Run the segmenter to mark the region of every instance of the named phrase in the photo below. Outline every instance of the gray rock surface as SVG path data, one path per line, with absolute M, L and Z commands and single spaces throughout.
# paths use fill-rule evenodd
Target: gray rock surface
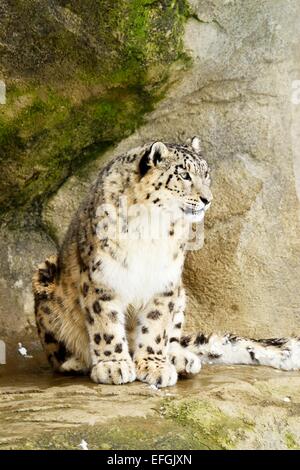
M 205 244 L 201 251 L 188 253 L 184 276 L 189 295 L 187 328 L 226 331 L 260 337 L 300 333 L 300 209 L 300 100 L 294 85 L 300 78 L 300 32 L 298 25 L 300 6 L 298 0 L 190 0 L 192 11 L 186 24 L 184 44 L 192 59 L 188 70 L 173 66 L 171 85 L 166 96 L 146 118 L 144 124 L 133 134 L 74 172 L 44 206 L 42 213 L 32 225 L 16 221 L 15 229 L 2 226 L 0 234 L 0 339 L 7 339 L 7 366 L 0 366 L 0 448 L 50 449 L 77 448 L 84 438 L 91 449 L 232 449 L 300 449 L 299 399 L 299 374 L 252 367 L 205 367 L 194 380 L 181 381 L 174 388 L 158 392 L 141 383 L 117 387 L 94 385 L 86 378 L 52 376 L 42 354 L 34 327 L 33 302 L 31 291 L 31 276 L 35 265 L 56 250 L 56 241 L 61 241 L 72 215 L 104 162 L 122 152 L 151 140 L 183 141 L 196 133 L 201 136 L 205 153 L 212 169 L 214 202 L 205 222 Z M 22 358 L 16 351 L 20 338 L 33 358 Z M 70 17 L 66 25 L 74 28 Z M 21 99 L 19 107 L 27 106 Z
M 300 77 L 300 31 L 298 27 L 299 1 L 201 1 L 195 0 L 191 2 L 195 14 L 187 22 L 185 34 L 185 46 L 193 58 L 193 66 L 171 88 L 168 95 L 147 118 L 147 123 L 106 155 L 108 159 L 140 143 L 160 139 L 180 141 L 191 135 L 199 134 L 202 138 L 204 151 L 212 168 L 214 201 L 206 220 L 205 245 L 201 251 L 189 253 L 186 264 L 185 282 L 189 292 L 189 326 L 209 330 L 229 330 L 254 336 L 281 335 L 300 332 L 300 242 L 299 235 L 300 127 L 299 104 L 292 103 L 293 81 Z M 75 177 L 66 183 L 50 201 L 44 212 L 44 220 L 61 239 L 74 208 L 88 189 L 81 178 Z M 86 182 L 95 178 L 97 165 L 95 161 L 93 167 L 85 173 Z
M 293 81 L 300 77 L 299 32 L 297 25 L 299 3 L 294 0 L 273 2 L 241 1 L 199 1 L 191 2 L 195 14 L 187 21 L 185 33 L 185 47 L 193 59 L 190 69 L 184 73 L 179 70 L 166 97 L 146 119 L 146 123 L 116 147 L 73 174 L 45 206 L 42 217 L 43 227 L 29 229 L 22 227 L 13 232 L 3 228 L 1 239 L 1 323 L 3 331 L 20 331 L 33 322 L 32 299 L 30 292 L 30 280 L 33 268 L 45 255 L 55 251 L 55 246 L 42 228 L 55 238 L 61 240 L 72 215 L 104 161 L 132 147 L 151 140 L 161 139 L 180 141 L 191 135 L 198 134 L 202 137 L 203 147 L 213 171 L 214 202 L 206 221 L 206 241 L 203 250 L 189 253 L 186 265 L 185 280 L 190 299 L 188 311 L 190 327 L 208 330 L 231 330 L 238 333 L 259 336 L 298 333 L 300 325 L 300 245 L 299 236 L 300 104 L 292 103 Z
M 34 314 L 34 305 L 31 284 L 32 273 L 43 257 L 47 257 L 57 249 L 53 242 L 43 231 L 39 231 L 35 228 L 31 230 L 18 228 L 14 231 L 3 227 L 0 231 L 0 257 L 1 261 L 0 276 L 0 339 L 14 341 L 18 344 L 18 337 L 34 332 L 36 330 Z

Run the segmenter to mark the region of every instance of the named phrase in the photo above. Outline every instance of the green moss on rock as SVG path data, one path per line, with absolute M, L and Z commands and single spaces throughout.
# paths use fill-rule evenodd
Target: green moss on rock
M 185 399 L 180 401 L 166 401 L 163 406 L 162 413 L 166 418 L 170 418 L 187 429 L 192 430 L 194 436 L 198 443 L 199 448 L 210 449 L 231 449 L 235 448 L 237 443 L 243 438 L 246 430 L 251 430 L 253 425 L 244 419 L 231 416 L 226 414 L 217 407 L 208 402 L 194 399 Z
M 184 23 L 189 11 L 185 0 L 166 0 L 159 2 L 140 0 L 129 2 L 124 0 L 110 1 L 72 0 L 53 3 L 46 0 L 11 3 L 6 8 L 6 20 L 13 17 L 13 21 L 3 21 L 0 26 L 0 41 L 9 46 L 1 54 L 0 78 L 5 77 L 7 88 L 7 104 L 0 107 L 0 168 L 3 183 L 0 200 L 0 217 L 17 210 L 23 212 L 33 205 L 41 205 L 47 197 L 55 191 L 70 174 L 107 148 L 133 132 L 142 123 L 144 114 L 151 110 L 166 88 L 171 65 L 176 61 L 185 64 L 182 46 L 182 36 Z M 17 55 L 8 51 L 19 50 Z
M 181 449 L 192 450 L 204 449 L 199 444 L 192 431 L 170 420 L 166 420 L 155 417 L 140 418 L 126 417 L 128 418 L 115 419 L 102 425 L 72 427 L 71 429 L 49 433 L 44 433 L 38 437 L 34 436 L 30 438 L 18 440 L 11 446 L 5 444 L 2 448 L 54 450 L 68 449 L 73 450 L 80 449 L 79 444 L 83 438 L 88 444 L 90 450 L 133 450 L 147 449 L 166 450 L 170 449 L 177 450 Z
M 79 449 L 79 444 L 83 438 L 88 443 L 89 449 L 101 450 L 105 449 L 120 450 L 138 449 L 175 450 L 180 449 L 193 450 L 234 449 L 245 436 L 245 432 L 253 428 L 252 424 L 241 418 L 235 418 L 226 414 L 209 402 L 193 399 L 171 400 L 167 399 L 163 401 L 156 416 L 138 417 L 129 417 L 111 420 L 101 425 L 97 424 L 92 426 L 82 425 L 77 427 L 71 426 L 66 429 L 43 433 L 38 436 L 34 435 L 29 438 L 19 439 L 11 446 L 6 444 L 1 448 L 34 449 Z
M 291 450 L 299 450 L 300 448 L 300 446 L 297 441 L 294 435 L 290 432 L 289 432 L 285 434 L 285 439 L 287 448 Z

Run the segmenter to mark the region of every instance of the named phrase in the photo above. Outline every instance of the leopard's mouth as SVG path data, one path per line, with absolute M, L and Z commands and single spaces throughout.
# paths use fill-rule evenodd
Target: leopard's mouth
M 197 208 L 189 206 L 185 206 L 183 209 L 183 211 L 185 214 L 192 215 L 201 215 L 199 214 L 204 213 L 204 208 Z
M 183 206 L 182 210 L 186 218 L 191 222 L 200 222 L 203 220 L 205 211 L 204 212 L 204 208 L 200 208 L 196 206 L 184 205 L 184 208 Z

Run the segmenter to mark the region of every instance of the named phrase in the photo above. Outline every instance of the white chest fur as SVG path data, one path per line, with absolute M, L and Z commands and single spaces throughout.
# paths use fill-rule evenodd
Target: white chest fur
M 153 296 L 178 285 L 181 276 L 183 257 L 183 253 L 178 251 L 177 243 L 170 243 L 170 239 L 148 240 L 122 241 L 122 254 L 126 263 L 123 264 L 118 261 L 108 256 L 102 258 L 101 272 L 97 276 L 100 282 L 114 289 L 118 294 L 126 305 L 131 304 L 135 307 L 139 308 L 147 303 Z
M 131 305 L 139 309 L 148 302 L 155 294 L 159 294 L 178 285 L 181 276 L 184 254 L 179 248 L 180 242 L 178 237 L 169 235 L 171 224 L 168 215 L 155 208 L 150 211 L 142 211 L 128 219 L 128 230 L 124 237 L 118 238 L 115 258 L 108 253 L 98 253 L 101 260 L 101 270 L 93 274 L 94 281 L 104 284 L 114 290 L 122 300 L 123 305 Z

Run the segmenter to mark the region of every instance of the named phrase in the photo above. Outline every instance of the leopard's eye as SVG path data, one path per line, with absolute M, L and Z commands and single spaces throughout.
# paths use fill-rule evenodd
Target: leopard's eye
M 206 171 L 204 176 L 206 180 L 208 178 L 209 174 L 209 173 L 210 172 Z
M 185 180 L 191 180 L 191 178 L 188 172 L 182 172 L 181 174 L 180 172 L 180 177 Z

